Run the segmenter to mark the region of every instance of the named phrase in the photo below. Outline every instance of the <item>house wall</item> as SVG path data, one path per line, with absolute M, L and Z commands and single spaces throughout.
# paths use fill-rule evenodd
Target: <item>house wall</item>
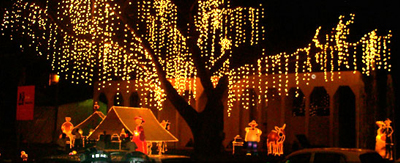
M 336 128 L 338 126 L 337 109 L 335 111 L 335 94 L 340 86 L 348 86 L 354 94 L 355 100 L 355 112 L 356 146 L 361 147 L 359 143 L 365 141 L 361 134 L 362 128 L 362 121 L 364 103 L 362 95 L 364 92 L 364 83 L 359 72 L 347 71 L 349 72 L 341 72 L 340 79 L 336 71 L 332 77 L 330 73 L 325 74 L 321 72 L 306 74 L 299 73 L 300 81 L 296 84 L 296 74 L 287 74 L 284 79 L 279 82 L 277 76 L 271 75 L 251 78 L 252 87 L 257 96 L 265 97 L 265 90 L 268 86 L 268 102 L 264 99 L 256 104 L 252 109 L 244 109 L 240 98 L 235 101 L 229 117 L 227 112 L 225 112 L 224 130 L 225 134 L 224 146 L 228 146 L 236 135 L 245 136 L 244 129 L 252 119 L 249 117 L 254 117 L 263 133 L 260 147 L 265 149 L 265 136 L 276 126 L 280 127 L 286 122 L 286 135 L 285 148 L 290 149 L 297 144 L 298 146 L 298 141 L 295 136 L 299 134 L 304 134 L 309 140 L 311 144 L 316 145 L 337 146 L 339 141 Z M 178 148 L 182 148 L 186 146 L 192 137 L 190 129 L 171 104 L 165 102 L 161 111 L 156 114 L 159 121 L 168 120 L 171 122 L 171 133 L 177 137 L 180 141 L 170 146 Z M 132 87 L 133 83 L 131 83 L 129 89 L 126 82 L 114 82 L 110 86 L 100 89 L 95 88 L 94 95 L 95 102 L 102 92 L 107 96 L 109 109 L 114 104 L 113 100 L 117 92 L 121 93 L 124 100 L 124 105 L 129 106 L 129 99 L 132 92 L 137 91 L 140 96 L 146 89 Z M 315 87 L 323 87 L 329 96 L 329 107 L 330 111 L 329 116 L 310 116 L 310 96 Z M 291 99 L 285 89 L 289 90 L 298 87 L 305 96 L 305 116 L 292 116 Z M 204 107 L 201 101 L 205 99 L 201 96 L 202 91 L 201 84 L 198 84 L 196 102 L 190 104 L 200 112 Z M 302 80 L 303 77 L 308 75 L 316 78 L 307 77 L 308 83 Z M 243 93 L 241 87 L 236 91 L 236 95 Z M 280 92 L 278 87 L 279 83 L 283 86 Z M 141 101 L 146 97 L 140 97 Z M 141 106 L 151 108 L 152 106 Z M 330 81 L 331 77 L 335 81 Z M 264 83 L 268 80 L 268 84 Z M 129 90 L 128 94 L 126 90 Z
M 361 108 L 363 104 L 363 100 L 360 95 L 364 89 L 364 84 L 359 72 L 354 73 L 352 72 L 341 72 L 341 80 L 335 77 L 333 82 L 325 82 L 325 76 L 323 72 L 319 73 L 312 73 L 316 77 L 310 80 L 308 84 L 305 82 L 300 82 L 297 86 L 294 79 L 296 75 L 292 74 L 288 74 L 288 90 L 298 87 L 304 93 L 305 99 L 305 116 L 293 116 L 290 104 L 290 98 L 282 91 L 280 96 L 269 89 L 268 94 L 268 102 L 263 103 L 257 108 L 259 113 L 261 113 L 256 120 L 260 126 L 258 126 L 263 132 L 262 142 L 266 136 L 276 125 L 280 127 L 286 122 L 286 136 L 285 147 L 290 148 L 299 143 L 295 136 L 299 134 L 304 134 L 309 140 L 311 145 L 334 146 L 338 146 L 338 137 L 335 127 L 338 126 L 337 113 L 335 106 L 334 95 L 340 86 L 346 86 L 350 87 L 355 97 L 355 117 L 354 117 L 356 133 L 356 147 L 360 147 L 360 142 L 364 141 L 360 135 L 360 124 Z M 244 138 L 245 134 L 241 129 L 244 129 L 251 120 L 249 117 L 249 110 L 240 110 L 241 106 L 236 101 L 230 118 L 226 114 L 225 118 L 227 119 L 225 126 L 226 132 L 226 138 L 232 138 L 239 134 Z M 315 87 L 323 87 L 329 96 L 329 106 L 330 112 L 329 116 L 310 116 L 310 96 Z M 267 76 L 263 76 L 264 80 L 268 80 L 270 81 L 277 80 L 271 75 Z M 239 130 L 232 130 L 232 124 L 236 124 L 240 121 Z M 268 88 L 273 88 L 272 82 L 269 82 Z M 231 139 L 227 139 L 223 142 L 227 145 Z M 330 74 L 328 74 L 326 78 L 330 79 Z M 259 146 L 265 146 L 264 142 Z M 256 86 L 252 88 L 258 88 L 258 84 Z M 266 88 L 264 84 L 261 88 Z M 275 94 L 274 98 L 270 95 Z M 303 76 L 303 74 L 299 74 L 299 76 Z M 279 84 L 277 81 L 275 85 Z

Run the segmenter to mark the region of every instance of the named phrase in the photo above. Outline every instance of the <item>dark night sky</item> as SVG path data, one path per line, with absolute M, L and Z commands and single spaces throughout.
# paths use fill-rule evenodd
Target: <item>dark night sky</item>
M 322 26 L 322 29 L 329 29 L 335 27 L 338 22 L 338 17 L 341 15 L 347 16 L 351 13 L 355 14 L 355 22 L 350 28 L 350 37 L 354 36 L 354 38 L 358 40 L 362 35 L 371 31 L 376 28 L 386 34 L 389 29 L 395 30 L 396 20 L 399 20 L 399 13 L 395 7 L 395 1 L 374 1 L 376 2 L 362 1 L 334 0 L 324 1 L 311 1 L 289 0 L 277 0 L 275 1 L 269 1 L 265 2 L 266 13 L 267 39 L 269 47 L 273 49 L 272 52 L 284 51 L 288 51 L 296 49 L 300 47 L 305 47 L 311 40 L 318 26 Z
M 338 17 L 341 15 L 349 16 L 350 12 L 355 14 L 355 22 L 350 28 L 350 37 L 357 40 L 363 35 L 371 31 L 376 28 L 385 36 L 388 30 L 392 30 L 393 35 L 391 48 L 392 52 L 393 74 L 395 82 L 395 88 L 397 93 L 399 80 L 396 74 L 400 74 L 398 69 L 399 49 L 399 41 L 400 34 L 398 22 L 400 19 L 399 15 L 398 2 L 394 0 L 388 1 L 381 0 L 371 1 L 329 0 L 310 1 L 298 0 L 273 0 L 269 1 L 263 0 L 236 0 L 233 4 L 252 6 L 262 2 L 265 9 L 266 42 L 267 54 L 275 54 L 281 52 L 293 52 L 295 49 L 307 46 L 310 42 L 315 33 L 315 31 L 320 25 L 324 29 L 329 29 L 335 27 L 338 22 Z M 0 36 L 1 41 L 0 50 L 0 112 L 1 116 L 0 123 L 1 128 L 5 124 L 4 119 L 10 115 L 15 115 L 9 105 L 14 106 L 16 102 L 16 87 L 22 71 L 21 66 L 23 65 L 26 69 L 26 75 L 31 85 L 39 82 L 43 88 L 46 82 L 46 73 L 50 68 L 48 62 L 33 55 L 19 52 L 16 42 L 10 42 L 8 37 Z M 90 89 L 84 86 L 77 86 L 77 88 L 65 90 L 63 97 L 76 97 L 82 94 L 88 93 L 88 95 L 80 98 L 90 97 L 92 93 Z M 9 1 L 1 1 L 0 5 L 5 6 L 9 5 Z M 184 2 L 187 0 L 175 0 L 178 2 Z M 4 7 L 1 7 L 1 11 L 4 12 Z
M 381 1 L 341 0 L 328 0 L 320 1 L 298 0 L 234 0 L 230 2 L 234 5 L 247 6 L 258 6 L 259 3 L 262 3 L 265 10 L 265 18 L 263 21 L 266 28 L 266 41 L 265 46 L 269 55 L 281 52 L 286 52 L 290 53 L 299 48 L 305 47 L 311 40 L 315 33 L 315 30 L 320 26 L 324 29 L 329 29 L 335 27 L 338 22 L 338 17 L 341 15 L 347 16 L 351 13 L 355 13 L 355 22 L 350 28 L 350 39 L 357 40 L 363 35 L 375 29 L 383 35 L 386 35 L 388 30 L 392 30 L 393 36 L 393 42 L 392 47 L 393 53 L 393 58 L 396 59 L 395 53 L 397 50 L 394 45 L 397 44 L 399 30 L 399 26 L 397 22 L 400 19 L 396 1 L 392 0 L 388 1 Z M 193 0 L 176 0 L 173 2 L 182 3 L 186 3 Z M 6 6 L 10 5 L 10 1 L 2 1 L 2 6 Z M 185 10 L 189 9 L 188 5 L 181 5 Z M 252 58 L 257 58 L 256 53 Z M 1 41 L 5 41 L 3 36 Z M 244 59 L 240 55 L 238 58 Z M 182 12 L 188 12 L 184 10 Z M 5 46 L 9 49 L 9 46 Z

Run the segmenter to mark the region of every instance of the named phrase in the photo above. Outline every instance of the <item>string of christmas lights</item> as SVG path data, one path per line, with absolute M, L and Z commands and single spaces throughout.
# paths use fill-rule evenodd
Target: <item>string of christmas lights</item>
M 330 82 L 341 79 L 341 71 L 353 71 L 355 75 L 357 70 L 370 77 L 372 71 L 376 69 L 382 69 L 391 72 L 390 55 L 391 55 L 389 46 L 392 35 L 390 30 L 386 36 L 377 36 L 377 29 L 366 34 L 356 42 L 352 43 L 347 41 L 347 38 L 350 33 L 349 25 L 354 24 L 354 14 L 350 14 L 350 19 L 345 22 L 345 16 L 340 16 L 338 24 L 330 33 L 325 35 L 326 38 L 324 43 L 319 40 L 321 27 L 317 28 L 314 36 L 310 43 L 307 47 L 299 48 L 294 52 L 290 54 L 282 53 L 262 57 L 256 62 L 258 73 L 258 78 L 263 78 L 267 81 L 262 85 L 261 79 L 259 79 L 258 86 L 255 90 L 259 95 L 257 100 L 262 100 L 260 95 L 264 95 L 264 100 L 268 103 L 268 99 L 274 97 L 268 97 L 268 89 L 277 89 L 279 97 L 283 94 L 288 95 L 288 85 L 289 81 L 288 74 L 293 72 L 295 75 L 296 92 L 295 96 L 298 97 L 298 93 L 300 82 L 304 82 L 308 86 L 310 81 L 312 72 L 323 72 L 325 82 Z M 243 77 L 230 77 L 230 89 L 228 97 L 232 98 L 237 97 L 242 100 L 246 100 L 250 96 L 245 89 L 254 87 L 246 84 L 253 81 L 247 81 L 252 78 Z M 239 68 L 231 70 L 231 75 L 243 76 L 247 70 L 255 71 L 249 68 L 253 65 L 245 65 Z M 233 104 L 236 99 L 230 99 L 228 102 L 228 107 L 233 107 Z M 251 106 L 245 102 L 241 102 L 243 108 L 247 109 Z M 359 53 L 361 53 L 361 63 L 357 58 Z M 357 52 L 357 49 L 362 49 L 362 52 Z M 233 108 L 228 108 L 229 113 Z M 299 72 L 302 72 L 302 76 L 300 76 Z M 272 75 L 271 79 L 267 75 Z M 292 66 L 288 63 L 295 64 Z M 294 66 L 294 70 L 290 69 Z M 313 56 L 311 53 L 315 53 Z
M 197 98 L 197 90 L 198 84 L 197 73 L 187 41 L 191 37 L 189 30 L 194 27 L 199 34 L 196 44 L 199 48 L 207 69 L 211 70 L 219 66 L 210 79 L 215 87 L 222 76 L 227 75 L 229 80 L 228 103 L 228 116 L 234 105 L 238 104 L 247 109 L 263 101 L 268 102 L 268 90 L 276 87 L 278 95 L 289 95 L 289 74 L 294 73 L 297 93 L 301 81 L 309 85 L 312 72 L 323 72 L 325 82 L 330 82 L 341 79 L 341 71 L 359 71 L 368 76 L 376 69 L 391 71 L 391 52 L 389 46 L 392 35 L 390 30 L 386 36 L 379 36 L 376 30 L 371 31 L 355 42 L 349 42 L 347 38 L 350 34 L 349 26 L 354 23 L 354 13 L 347 20 L 345 16 L 340 16 L 338 24 L 329 33 L 321 34 L 321 27 L 317 28 L 314 37 L 308 45 L 289 54 L 285 52 L 273 55 L 265 55 L 265 48 L 260 51 L 261 56 L 256 63 L 248 64 L 232 69 L 231 64 L 232 52 L 234 48 L 246 44 L 256 46 L 265 39 L 265 27 L 259 23 L 264 17 L 264 10 L 261 4 L 258 8 L 248 7 L 231 7 L 230 1 L 198 0 L 198 13 L 194 17 L 193 27 L 188 25 L 188 34 L 178 28 L 177 19 L 178 15 L 177 6 L 169 0 L 138 0 L 136 4 L 129 1 L 129 6 L 120 6 L 112 0 L 63 0 L 58 3 L 56 14 L 48 14 L 48 0 L 44 9 L 33 3 L 17 0 L 11 8 L 5 10 L 1 31 L 10 30 L 11 34 L 11 40 L 21 36 L 27 36 L 29 42 L 22 43 L 20 47 L 22 51 L 27 48 L 34 48 L 38 55 L 46 55 L 47 60 L 51 60 L 52 69 L 65 78 L 76 84 L 98 82 L 97 88 L 100 90 L 113 85 L 113 81 L 127 81 L 126 90 L 127 95 L 135 91 L 140 93 L 140 105 L 155 107 L 161 110 L 166 97 L 165 93 L 161 86 L 152 58 L 142 44 L 143 38 L 147 40 L 165 72 L 167 77 L 180 95 L 189 97 L 189 102 Z M 121 17 L 122 13 L 129 11 L 123 8 L 128 8 L 135 12 L 129 13 L 132 24 L 125 24 Z M 116 83 L 118 98 L 122 93 L 121 82 Z M 253 89 L 257 95 L 257 100 L 251 98 L 249 89 Z M 142 33 L 134 33 L 133 27 Z M 222 60 L 222 66 L 215 64 Z M 321 39 L 324 34 L 326 39 Z

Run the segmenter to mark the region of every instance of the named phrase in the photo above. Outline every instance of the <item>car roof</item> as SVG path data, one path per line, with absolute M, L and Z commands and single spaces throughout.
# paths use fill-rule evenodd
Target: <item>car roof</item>
M 332 147 L 328 148 L 309 148 L 303 149 L 293 152 L 286 157 L 287 158 L 294 155 L 306 153 L 336 153 L 344 155 L 349 159 L 351 160 L 355 159 L 354 156 L 358 157 L 359 155 L 367 153 L 377 153 L 373 150 L 369 149 L 351 148 L 341 148 Z
M 375 153 L 378 155 L 376 152 L 376 151 L 370 149 L 350 148 L 343 148 L 332 147 L 328 148 L 311 148 L 303 149 L 293 152 L 285 157 L 285 160 L 295 155 L 301 154 L 305 154 L 310 153 L 308 154 L 319 153 L 334 153 L 342 155 L 345 157 L 346 161 L 353 162 L 359 162 L 360 160 L 359 156 L 365 154 L 372 153 L 370 154 Z
M 333 147 L 331 148 L 308 148 L 299 150 L 292 153 L 292 154 L 299 153 L 317 152 L 328 152 L 345 153 L 358 153 L 360 154 L 374 152 L 376 151 L 370 149 L 352 148 L 339 148 Z
M 344 148 L 330 147 L 328 148 L 309 148 L 303 149 L 293 152 L 285 157 L 285 161 L 286 160 L 292 157 L 292 156 L 304 154 L 311 154 L 312 157 L 314 157 L 314 154 L 319 153 L 334 153 L 339 154 L 344 156 L 347 162 L 360 162 L 361 160 L 360 156 L 366 154 L 370 156 L 371 156 L 375 155 L 380 157 L 381 158 L 379 154 L 374 150 L 370 149 L 352 148 Z M 373 157 L 372 157 L 370 158 L 375 158 Z

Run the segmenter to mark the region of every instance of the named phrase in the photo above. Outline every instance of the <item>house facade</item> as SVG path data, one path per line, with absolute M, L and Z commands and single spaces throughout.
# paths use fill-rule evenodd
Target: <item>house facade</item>
M 314 146 L 354 147 L 363 148 L 373 148 L 375 144 L 376 128 L 375 121 L 393 117 L 393 105 L 388 104 L 392 100 L 387 100 L 385 105 L 378 105 L 377 93 L 384 91 L 387 95 L 386 98 L 393 98 L 389 93 L 394 90 L 386 83 L 379 85 L 374 75 L 367 77 L 356 71 L 343 71 L 339 73 L 330 73 L 318 72 L 307 74 L 285 74 L 285 80 L 277 80 L 278 75 L 266 75 L 249 78 L 252 87 L 244 88 L 240 86 L 234 87 L 234 100 L 230 113 L 225 110 L 224 123 L 224 131 L 225 135 L 224 146 L 228 147 L 236 135 L 245 136 L 245 129 L 250 121 L 255 120 L 263 133 L 259 147 L 266 149 L 266 135 L 277 126 L 281 127 L 285 123 L 286 139 L 284 145 L 285 151 L 289 152 L 308 144 Z M 110 109 L 113 105 L 130 106 L 138 106 L 150 108 L 159 121 L 169 120 L 171 124 L 170 132 L 180 141 L 168 147 L 181 148 L 190 147 L 192 135 L 188 126 L 184 120 L 169 102 L 165 101 L 161 112 L 155 107 L 153 95 L 146 89 L 132 87 L 132 82 L 112 81 L 111 85 L 101 89 L 94 87 L 94 101 L 103 101 Z M 198 83 L 197 96 L 191 99 L 191 104 L 199 113 L 204 107 L 204 99 L 201 95 L 203 90 Z M 311 76 L 307 82 L 296 82 L 295 78 L 306 75 Z M 275 82 L 255 82 L 260 80 L 265 81 L 277 81 Z M 280 84 L 286 86 L 283 88 L 277 86 Z M 232 99 L 224 98 L 225 102 Z M 389 77 L 384 81 L 391 81 Z

